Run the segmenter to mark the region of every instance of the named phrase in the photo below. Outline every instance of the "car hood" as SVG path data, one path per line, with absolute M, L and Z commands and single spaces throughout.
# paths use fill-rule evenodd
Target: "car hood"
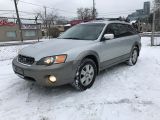
M 84 46 L 89 44 L 94 43 L 94 41 L 80 40 L 59 39 L 52 39 L 54 40 L 45 41 L 47 42 L 42 42 L 32 45 L 29 46 L 22 49 L 19 53 L 19 54 L 31 57 L 34 57 L 36 61 L 37 60 L 38 60 L 44 57 L 51 56 L 55 55 L 64 54 L 68 51 L 75 48 Z

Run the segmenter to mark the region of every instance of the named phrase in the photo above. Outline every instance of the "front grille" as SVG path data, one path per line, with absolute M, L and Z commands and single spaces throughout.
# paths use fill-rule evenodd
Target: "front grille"
M 21 55 L 18 55 L 18 60 L 19 62 L 24 64 L 31 65 L 34 63 L 35 59 L 34 58 Z

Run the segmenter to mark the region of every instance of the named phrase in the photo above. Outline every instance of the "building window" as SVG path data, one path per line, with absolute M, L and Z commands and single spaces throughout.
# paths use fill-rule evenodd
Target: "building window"
M 30 30 L 26 31 L 24 33 L 25 38 L 26 37 L 35 37 L 36 35 L 36 31 Z
M 6 36 L 12 38 L 16 38 L 16 31 L 10 31 L 6 33 Z

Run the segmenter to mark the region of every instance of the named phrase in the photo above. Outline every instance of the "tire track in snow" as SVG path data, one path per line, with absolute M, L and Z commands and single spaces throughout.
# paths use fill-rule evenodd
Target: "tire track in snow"
M 125 98 L 127 99 L 122 99 L 115 101 L 106 101 L 108 100 L 101 102 L 91 102 L 87 104 L 86 105 L 86 101 L 85 104 L 77 104 L 77 105 L 72 103 L 71 105 L 69 102 L 67 106 L 65 102 L 65 104 L 61 104 L 60 106 L 54 106 L 57 107 L 53 109 L 69 108 L 78 107 L 76 108 L 80 107 L 84 107 L 83 108 L 87 107 L 96 106 L 101 105 L 99 106 L 109 105 L 113 105 L 128 104 L 134 104 L 143 105 L 147 105 L 151 106 L 155 104 L 151 101 L 143 100 L 132 100 Z

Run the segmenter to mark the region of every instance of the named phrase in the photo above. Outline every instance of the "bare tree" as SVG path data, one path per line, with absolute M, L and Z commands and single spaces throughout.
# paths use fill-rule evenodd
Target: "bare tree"
M 50 24 L 54 24 L 55 22 L 55 20 L 56 22 L 58 18 L 58 14 L 52 11 L 53 12 L 49 12 L 51 13 L 45 15 L 43 12 L 38 12 L 39 16 L 42 21 L 43 24 L 47 26 L 46 27 Z
M 78 8 L 77 11 L 78 18 L 81 20 L 92 20 L 92 19 L 97 17 L 98 14 L 95 8 L 95 16 L 93 16 L 93 8 Z
M 49 36 L 50 38 L 50 31 L 51 27 L 55 24 L 58 18 L 58 14 L 55 12 L 53 12 L 53 11 L 47 14 L 46 9 L 44 13 L 44 11 L 38 11 L 37 13 L 42 23 L 42 24 L 46 31 L 46 36 Z
M 49 35 L 49 39 L 51 37 L 56 37 L 58 36 L 60 32 L 59 29 L 56 28 L 56 25 L 63 25 L 68 23 L 68 22 L 65 17 L 61 16 L 60 17 L 58 13 L 53 11 L 49 13 L 46 12 L 46 8 L 45 7 L 45 12 L 43 11 L 36 12 L 38 15 L 40 20 L 41 20 L 43 27 L 45 30 L 44 34 L 48 37 Z

